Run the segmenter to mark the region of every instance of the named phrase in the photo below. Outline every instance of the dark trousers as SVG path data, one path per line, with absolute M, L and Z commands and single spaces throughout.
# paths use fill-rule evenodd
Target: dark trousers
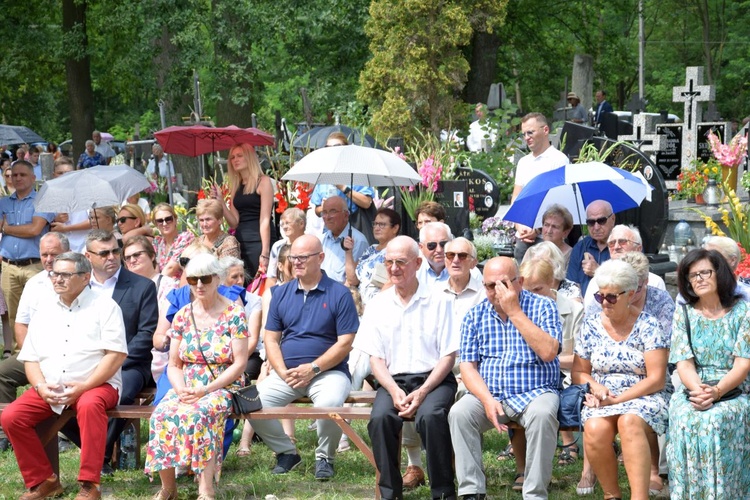
M 426 450 L 428 474 L 433 498 L 455 498 L 454 475 L 452 461 L 453 452 L 448 421 L 448 413 L 454 401 L 457 388 L 455 377 L 450 372 L 441 383 L 429 393 L 416 412 L 415 419 L 417 431 Z M 380 387 L 377 391 L 368 426 L 368 431 L 372 444 L 374 457 L 380 474 L 379 486 L 382 497 L 386 499 L 403 499 L 403 481 L 398 465 L 400 452 L 399 439 L 403 424 L 403 419 L 395 408 L 391 396 L 384 388 Z M 394 375 L 394 379 L 407 395 L 421 386 L 430 373 Z

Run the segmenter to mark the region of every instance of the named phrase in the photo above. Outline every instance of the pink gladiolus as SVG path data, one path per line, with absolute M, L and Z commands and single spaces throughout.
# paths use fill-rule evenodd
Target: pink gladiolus
M 747 137 L 737 134 L 730 142 L 730 144 L 722 144 L 718 136 L 712 132 L 709 132 L 708 137 L 713 155 L 720 164 L 725 167 L 736 168 L 742 163 L 747 151 Z

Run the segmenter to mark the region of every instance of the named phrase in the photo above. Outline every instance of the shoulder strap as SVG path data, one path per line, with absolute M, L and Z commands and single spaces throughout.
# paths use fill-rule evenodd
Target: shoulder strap
M 694 363 L 696 366 L 696 368 L 700 368 L 700 364 L 698 361 L 693 349 L 691 335 L 691 330 L 689 318 L 687 308 L 685 303 L 681 304 L 683 312 L 685 322 L 685 326 L 687 338 L 691 353 L 693 354 Z
M 198 345 L 199 351 L 211 374 L 215 381 L 216 377 L 213 371 L 204 354 L 201 345 L 200 338 L 198 338 Z M 190 310 L 191 320 L 197 336 L 199 337 L 199 333 L 197 329 L 197 324 L 194 316 L 192 302 L 190 305 Z

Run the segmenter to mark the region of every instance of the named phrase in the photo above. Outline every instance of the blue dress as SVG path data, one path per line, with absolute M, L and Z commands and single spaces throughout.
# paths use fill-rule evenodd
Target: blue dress
M 746 379 L 740 386 L 744 394 L 732 400 L 720 401 L 705 411 L 694 410 L 681 390 L 675 392 L 670 401 L 667 453 L 671 499 L 732 499 L 747 498 L 750 493 L 750 401 L 747 395 L 750 385 Z M 750 358 L 750 307 L 746 301 L 739 301 L 723 318 L 711 320 L 704 317 L 687 305 L 693 347 L 701 368 L 699 374 L 704 381 L 720 379 L 731 369 L 735 357 Z M 693 358 L 687 339 L 683 310 L 678 306 L 674 318 L 670 362 L 674 363 Z
M 590 362 L 592 366 L 591 374 L 595 381 L 605 386 L 615 395 L 619 395 L 646 377 L 645 353 L 652 350 L 669 348 L 669 337 L 663 330 L 656 318 L 642 311 L 635 323 L 629 336 L 624 341 L 617 341 L 611 338 L 603 326 L 600 312 L 585 320 L 574 349 L 577 356 Z M 658 434 L 664 434 L 667 426 L 667 397 L 663 390 L 652 394 L 609 406 L 594 408 L 584 407 L 581 414 L 583 424 L 589 418 L 628 414 L 634 414 L 640 417 Z
M 385 262 L 385 249 L 381 250 L 377 250 L 377 245 L 372 245 L 367 248 L 358 261 L 355 272 L 360 283 L 359 290 L 362 301 L 365 305 L 375 295 L 381 290 L 371 283 L 377 264 Z

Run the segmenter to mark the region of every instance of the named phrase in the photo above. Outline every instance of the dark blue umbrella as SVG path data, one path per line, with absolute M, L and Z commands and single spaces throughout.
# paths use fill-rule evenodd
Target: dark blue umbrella
M 364 134 L 358 129 L 342 125 L 332 125 L 334 126 L 315 127 L 294 139 L 294 148 L 311 149 L 319 149 L 325 147 L 328 136 L 335 132 L 340 132 L 345 135 L 349 144 L 373 148 L 379 148 L 374 138 L 368 134 Z
M 30 144 L 40 142 L 45 142 L 45 139 L 27 127 L 23 126 L 0 125 L 0 145 L 5 145 Z

